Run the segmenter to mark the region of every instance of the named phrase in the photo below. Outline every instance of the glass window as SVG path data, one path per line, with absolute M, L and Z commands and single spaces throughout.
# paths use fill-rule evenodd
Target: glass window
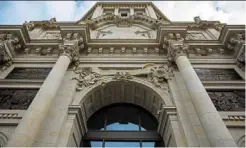
M 142 142 L 142 147 L 155 147 L 155 142 Z
M 103 142 L 101 141 L 90 141 L 91 148 L 92 147 L 102 147 L 103 145 L 102 146 Z
M 136 142 L 132 141 L 134 142 L 126 141 L 105 141 L 105 147 L 140 147 L 140 142 Z
M 155 118 L 143 109 L 139 107 L 132 105 L 119 104 L 119 105 L 110 106 L 102 109 L 95 113 L 87 122 L 89 130 L 93 130 L 122 131 L 138 131 L 155 130 L 157 129 L 157 125 L 158 123 Z

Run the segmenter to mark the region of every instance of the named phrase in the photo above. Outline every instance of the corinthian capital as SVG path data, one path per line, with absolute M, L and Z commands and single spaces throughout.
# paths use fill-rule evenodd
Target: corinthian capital
M 171 61 L 176 61 L 176 59 L 180 56 L 188 56 L 189 53 L 188 46 L 187 44 L 178 44 L 180 45 L 169 44 L 168 51 L 168 60 Z
M 59 53 L 60 57 L 62 55 L 64 55 L 70 58 L 71 62 L 75 64 L 75 66 L 77 66 L 79 59 L 79 47 L 75 44 L 71 45 L 60 45 L 59 47 L 59 51 L 60 55 Z

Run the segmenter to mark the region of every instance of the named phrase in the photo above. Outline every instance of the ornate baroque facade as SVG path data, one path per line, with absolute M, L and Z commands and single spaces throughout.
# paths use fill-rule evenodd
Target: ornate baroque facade
M 129 103 L 142 107 L 154 117 L 158 125 L 155 135 L 144 132 L 135 133 L 138 140 L 143 141 L 140 134 L 147 134 L 143 137 L 158 139 L 163 142 L 165 146 L 196 146 L 245 146 L 245 36 L 245 25 L 229 25 L 217 21 L 201 20 L 198 16 L 194 18 L 194 22 L 171 22 L 156 6 L 148 2 L 98 2 L 78 22 L 57 22 L 55 18 L 48 20 L 26 22 L 22 25 L 0 25 L 0 146 L 83 146 L 83 141 L 96 136 L 104 141 L 115 139 L 103 134 L 97 134 L 89 129 L 88 120 L 97 111 L 105 106 L 120 103 Z M 118 140 L 126 140 L 127 134 L 122 131 Z M 143 120 L 143 124 L 147 124 L 149 120 L 144 120 L 139 116 L 139 122 Z

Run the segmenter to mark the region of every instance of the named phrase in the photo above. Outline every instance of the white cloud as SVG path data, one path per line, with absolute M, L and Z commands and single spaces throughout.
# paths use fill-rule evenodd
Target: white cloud
M 171 21 L 193 21 L 194 16 L 200 16 L 202 20 L 203 19 L 207 20 L 220 21 L 223 23 L 232 24 L 245 24 L 245 20 L 246 16 L 245 11 L 245 2 L 243 1 L 156 1 L 152 3 L 154 3 Z
M 22 24 L 26 21 L 41 20 L 48 20 L 54 16 L 59 21 L 76 21 L 80 19 L 97 1 L 44 1 L 43 2 L 39 1 L 15 1 L 5 2 L 1 1 L 0 4 L 0 24 Z M 193 21 L 194 16 L 199 16 L 203 19 L 210 20 L 217 20 L 223 23 L 234 24 L 246 24 L 245 17 L 246 19 L 245 10 L 245 1 L 154 1 L 153 3 L 172 21 Z

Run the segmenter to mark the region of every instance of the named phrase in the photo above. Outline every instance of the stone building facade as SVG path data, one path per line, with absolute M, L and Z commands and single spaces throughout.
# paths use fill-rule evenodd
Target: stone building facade
M 149 2 L 98 2 L 77 22 L 57 22 L 55 18 L 48 20 L 26 22 L 22 25 L 0 25 L 0 114 L 0 146 L 85 146 L 86 141 L 93 147 L 91 141 L 101 141 L 105 147 L 108 141 L 122 141 L 126 143 L 130 141 L 139 141 L 142 148 L 146 141 L 161 141 L 160 146 L 174 147 L 179 146 L 189 147 L 222 146 L 245 146 L 245 25 L 229 25 L 216 21 L 202 20 L 196 16 L 193 22 L 172 22 L 154 5 Z M 97 119 L 89 122 L 97 112 L 108 106 L 112 106 L 122 103 L 126 105 L 134 105 L 152 116 L 157 125 L 154 130 L 136 131 L 129 131 L 91 130 L 91 126 L 104 120 Z M 141 126 L 151 127 L 150 121 L 141 115 Z M 123 107 L 116 116 L 131 110 Z M 135 115 L 130 112 L 125 118 L 130 118 Z M 119 123 L 126 125 L 128 122 L 119 121 Z

